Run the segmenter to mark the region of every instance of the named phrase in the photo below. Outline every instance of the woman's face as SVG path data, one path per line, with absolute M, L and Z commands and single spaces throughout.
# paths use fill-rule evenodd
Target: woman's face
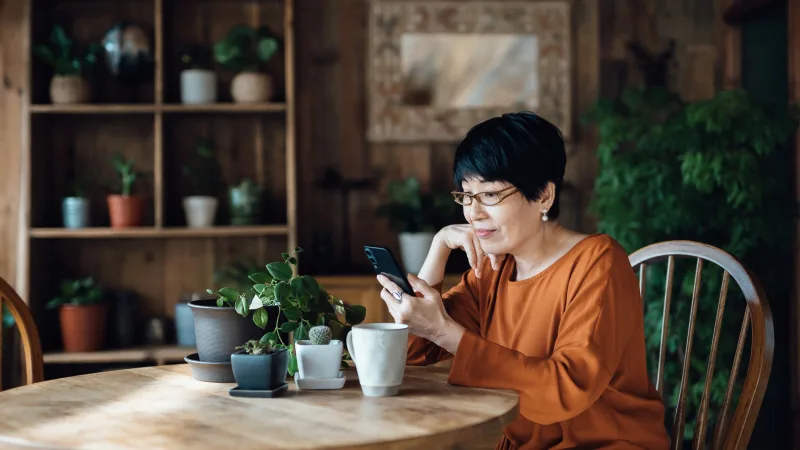
M 489 199 L 503 197 L 513 192 L 498 203 L 492 206 L 486 206 L 481 204 L 475 199 L 468 205 L 463 206 L 463 212 L 466 219 L 472 226 L 484 252 L 488 254 L 515 254 L 531 236 L 536 234 L 543 225 L 542 216 L 542 210 L 546 208 L 543 203 L 547 194 L 540 201 L 530 202 L 508 182 L 486 182 L 475 178 L 471 178 L 461 183 L 463 191 L 472 194 L 483 192 L 490 192 L 494 193 L 509 189 L 498 194 L 488 195 Z

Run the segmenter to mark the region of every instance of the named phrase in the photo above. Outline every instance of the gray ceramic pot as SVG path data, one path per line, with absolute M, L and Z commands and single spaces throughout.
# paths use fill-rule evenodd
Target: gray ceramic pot
M 273 353 L 262 355 L 250 355 L 240 351 L 231 355 L 232 369 L 239 389 L 244 390 L 272 390 L 279 387 L 285 383 L 289 361 L 289 352 L 285 349 L 280 349 Z
M 237 313 L 233 307 L 217 307 L 215 299 L 189 301 L 189 306 L 192 310 L 194 318 L 195 338 L 200 361 L 207 362 L 230 362 L 231 355 L 236 351 L 235 347 L 242 345 L 249 340 L 259 340 L 266 332 L 255 325 L 251 315 L 243 317 Z
M 192 311 L 188 304 L 183 302 L 175 304 L 175 315 L 176 341 L 179 346 L 190 347 L 196 347 L 194 324 L 194 319 Z

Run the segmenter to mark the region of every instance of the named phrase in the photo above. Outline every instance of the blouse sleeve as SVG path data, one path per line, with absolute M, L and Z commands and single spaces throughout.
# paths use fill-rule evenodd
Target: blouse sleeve
M 596 401 L 607 386 L 621 359 L 630 335 L 630 321 L 640 304 L 637 299 L 639 294 L 635 276 L 625 255 L 610 248 L 589 264 L 584 276 L 570 297 L 561 320 L 553 352 L 549 358 L 531 357 L 482 338 L 476 333 L 467 331 L 459 343 L 450 373 L 449 383 L 457 385 L 517 390 L 520 395 L 520 414 L 531 421 L 545 425 L 567 420 L 580 414 Z
M 480 333 L 479 289 L 478 280 L 474 274 L 474 270 L 470 269 L 463 274 L 458 284 L 442 295 L 442 300 L 446 311 L 451 318 L 466 329 L 476 334 Z M 451 357 L 450 353 L 428 340 L 414 335 L 409 335 L 407 361 L 408 365 L 430 365 Z M 433 287 L 440 292 L 442 287 L 441 283 Z

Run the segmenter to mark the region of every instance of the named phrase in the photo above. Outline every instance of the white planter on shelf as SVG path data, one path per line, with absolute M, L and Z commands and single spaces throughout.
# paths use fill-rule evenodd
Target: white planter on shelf
M 315 345 L 309 340 L 299 340 L 296 344 L 296 353 L 300 378 L 305 379 L 336 379 L 339 375 L 343 350 L 343 344 L 341 340 L 335 340 L 326 345 Z
M 217 98 L 217 76 L 214 71 L 201 69 L 188 69 L 181 72 L 180 78 L 181 92 L 181 102 L 184 104 L 203 104 L 214 103 Z
M 183 206 L 188 227 L 193 228 L 200 228 L 213 226 L 218 204 L 218 199 L 210 196 L 190 196 L 183 199 Z
M 418 274 L 426 258 L 435 236 L 435 232 L 419 232 L 415 233 L 403 232 L 398 235 L 401 256 L 405 270 L 414 274 Z

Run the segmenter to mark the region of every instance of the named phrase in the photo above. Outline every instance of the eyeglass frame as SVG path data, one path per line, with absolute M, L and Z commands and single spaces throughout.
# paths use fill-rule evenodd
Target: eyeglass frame
M 494 206 L 505 200 L 507 198 L 515 193 L 520 192 L 515 186 L 511 186 L 506 188 L 499 191 L 485 191 L 473 194 L 457 191 L 451 191 L 451 195 L 454 197 L 454 201 L 458 204 L 462 206 L 470 206 L 473 200 L 484 206 Z M 506 191 L 510 190 L 513 189 L 513 191 L 501 196 L 500 197 L 497 202 L 491 204 L 487 204 L 481 201 L 478 197 L 482 194 L 499 194 Z M 462 195 L 470 198 L 469 203 L 459 203 L 455 198 L 456 195 Z

